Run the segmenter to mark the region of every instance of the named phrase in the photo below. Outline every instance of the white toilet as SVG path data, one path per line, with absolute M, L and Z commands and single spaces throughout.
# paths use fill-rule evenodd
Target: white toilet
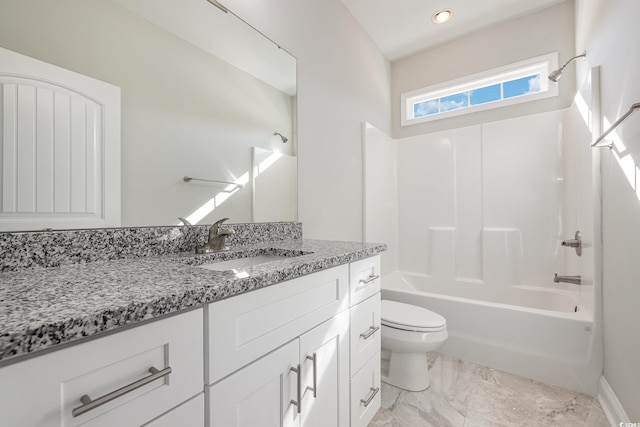
M 426 353 L 435 350 L 441 346 L 448 337 L 445 318 L 436 313 L 418 306 L 387 300 L 382 300 L 381 307 L 382 343 L 382 381 L 405 390 L 414 391 L 420 391 L 428 388 L 430 383 Z

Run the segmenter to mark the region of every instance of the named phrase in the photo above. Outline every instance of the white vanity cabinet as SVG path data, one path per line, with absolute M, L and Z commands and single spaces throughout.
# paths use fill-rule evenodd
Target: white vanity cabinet
M 1 368 L 0 373 L 0 425 L 7 426 L 51 427 L 90 426 L 140 426 L 146 423 L 161 427 L 173 418 L 188 419 L 203 418 L 203 400 L 196 397 L 202 394 L 203 360 L 203 317 L 202 308 L 170 317 L 72 346 Z M 175 416 L 169 412 L 174 406 L 179 413 Z M 126 387 L 141 383 L 141 388 Z
M 207 307 L 209 331 L 209 384 L 207 388 L 209 407 L 209 425 L 219 427 L 246 426 L 323 426 L 349 426 L 349 358 L 348 265 L 343 265 L 215 303 Z
M 366 427 L 374 416 L 380 406 L 380 354 L 381 348 L 380 285 L 380 257 L 376 256 L 357 261 L 350 264 L 350 371 L 351 378 L 350 389 L 350 427 Z
M 208 427 L 343 426 L 366 426 L 380 407 L 380 257 L 375 256 L 292 280 L 208 305 L 205 310 L 208 328 L 208 351 L 209 369 L 207 373 Z
M 215 384 L 209 388 L 210 406 L 210 425 L 222 427 L 254 427 L 301 426 L 312 427 L 349 426 L 348 394 L 349 390 L 348 355 L 348 312 L 345 311 L 320 325 Z

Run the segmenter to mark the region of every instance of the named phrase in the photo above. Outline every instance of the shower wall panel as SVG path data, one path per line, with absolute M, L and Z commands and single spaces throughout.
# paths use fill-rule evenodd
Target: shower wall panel
M 444 247 L 444 241 L 453 242 L 452 236 L 447 237 L 442 234 L 451 233 L 455 225 L 455 165 L 454 152 L 455 136 L 453 131 L 446 131 L 398 140 L 398 209 L 399 231 L 399 266 L 401 270 L 429 274 L 428 266 L 444 261 L 438 256 L 451 248 Z M 442 265 L 437 268 L 442 272 Z M 443 243 L 438 244 L 433 239 Z
M 564 181 L 562 151 L 563 110 L 490 123 L 482 124 L 483 152 L 482 156 L 484 201 L 483 205 L 484 223 L 486 227 L 505 227 L 519 229 L 522 235 L 522 246 L 523 270 L 518 282 L 534 285 L 552 284 L 553 272 L 563 272 L 558 262 L 562 255 L 559 243 L 563 237 L 562 220 L 562 201 Z
M 563 235 L 563 186 L 562 127 L 563 111 L 551 112 L 397 140 L 399 269 L 434 276 L 446 281 L 455 280 L 480 283 L 545 285 L 551 283 L 554 272 L 562 271 L 563 254 L 558 243 Z

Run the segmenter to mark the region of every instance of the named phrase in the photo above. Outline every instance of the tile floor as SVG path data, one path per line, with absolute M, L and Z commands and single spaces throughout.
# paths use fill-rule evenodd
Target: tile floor
M 383 383 L 381 408 L 368 427 L 373 427 L 536 427 L 556 426 L 561 427 L 610 427 L 608 422 L 599 404 L 595 398 L 468 362 L 464 362 L 436 353 L 430 353 L 428 357 L 431 380 L 430 388 L 422 392 L 408 392 Z

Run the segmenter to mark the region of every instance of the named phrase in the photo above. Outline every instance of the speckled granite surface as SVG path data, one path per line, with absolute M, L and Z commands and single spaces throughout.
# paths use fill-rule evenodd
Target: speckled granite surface
M 56 267 L 65 265 L 169 254 L 190 251 L 206 242 L 208 234 L 209 225 L 192 226 L 123 228 L 83 230 L 65 230 L 49 232 L 30 232 L 0 233 L 0 272 L 17 270 L 36 267 Z M 226 238 L 230 246 L 256 244 L 268 241 L 298 239 L 302 239 L 302 224 L 298 222 L 274 222 L 272 223 L 237 224 L 223 224 L 222 228 L 234 228 L 235 234 Z
M 78 263 L 49 268 L 22 268 L 0 273 L 0 366 L 26 355 L 103 332 L 221 299 L 380 253 L 386 249 L 386 245 L 294 239 L 233 246 L 232 251 L 215 254 L 195 255 L 190 247 L 188 252 L 142 257 L 90 262 L 80 254 Z M 254 255 L 269 253 L 292 256 L 291 258 L 245 268 L 240 274 L 229 271 L 218 272 L 196 267 L 200 264 Z

